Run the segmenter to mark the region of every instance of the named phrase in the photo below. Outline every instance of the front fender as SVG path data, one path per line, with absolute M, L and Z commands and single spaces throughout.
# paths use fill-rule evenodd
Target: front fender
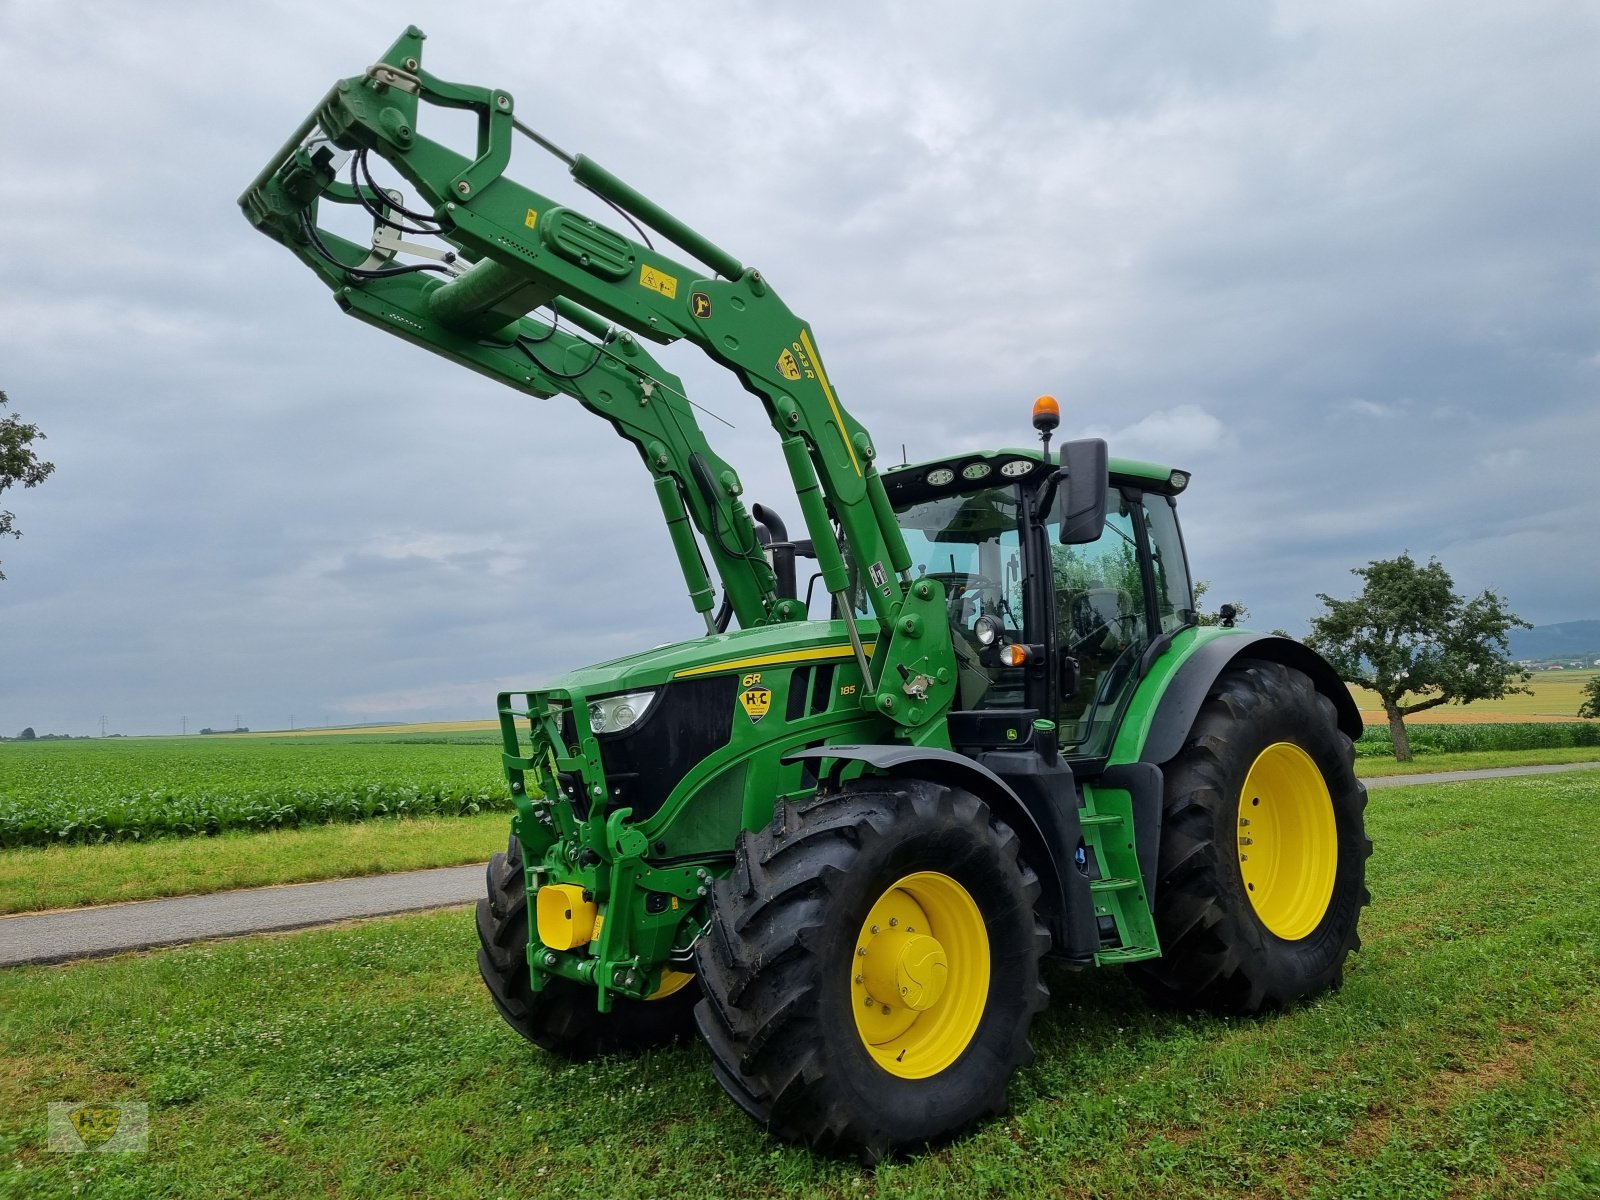
M 825 759 L 834 765 L 826 776 L 833 787 L 846 765 L 859 763 L 889 777 L 916 778 L 962 788 L 983 800 L 1021 839 L 1026 859 L 1041 878 L 1041 907 L 1059 946 L 1091 944 L 1094 932 L 1086 880 L 1077 871 L 1067 872 L 1079 837 L 1077 791 L 1070 766 L 1060 759 L 1046 765 L 1036 753 L 1017 752 L 1016 757 L 1030 761 L 1034 778 L 1021 780 L 1032 804 L 1009 782 L 989 767 L 963 755 L 938 748 L 896 744 L 824 745 L 786 753 L 783 762 L 812 761 L 820 779 Z M 1076 899 L 1068 893 L 1074 882 L 1081 882 L 1084 895 Z M 1076 917 L 1083 927 L 1074 930 L 1069 923 Z
M 1364 725 L 1347 687 L 1326 660 L 1305 645 L 1285 637 L 1241 631 L 1200 630 L 1184 650 L 1173 651 L 1146 676 L 1137 690 L 1110 757 L 1113 763 L 1141 761 L 1160 765 L 1178 754 L 1208 693 L 1221 672 L 1238 659 L 1272 661 L 1303 672 L 1334 705 L 1339 729 L 1353 740 L 1361 736 Z

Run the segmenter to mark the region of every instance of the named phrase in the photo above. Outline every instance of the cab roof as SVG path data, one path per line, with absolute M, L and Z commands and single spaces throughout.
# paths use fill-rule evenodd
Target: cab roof
M 884 482 L 892 498 L 911 498 L 928 494 L 938 494 L 947 486 L 953 494 L 981 481 L 987 485 L 1013 480 L 1020 481 L 1040 477 L 1057 465 L 1054 458 L 1048 465 L 1037 447 L 968 452 L 884 470 Z M 1179 494 L 1189 483 L 1189 473 L 1165 465 L 1112 456 L 1107 464 L 1112 482 L 1125 482 L 1167 495 Z

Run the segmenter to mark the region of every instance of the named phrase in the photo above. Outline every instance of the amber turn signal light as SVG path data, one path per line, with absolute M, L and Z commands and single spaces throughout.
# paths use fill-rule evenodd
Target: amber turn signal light
M 1020 644 L 1010 644 L 1002 648 L 999 653 L 1000 662 L 1004 665 L 1010 667 L 1020 667 L 1027 663 L 1029 657 L 1027 647 Z

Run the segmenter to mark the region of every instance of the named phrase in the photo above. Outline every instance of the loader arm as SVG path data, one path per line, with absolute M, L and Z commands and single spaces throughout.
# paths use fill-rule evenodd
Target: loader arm
M 325 281 L 346 313 L 540 399 L 563 393 L 608 422 L 637 449 L 652 476 L 692 602 L 710 626 L 715 593 L 688 523 L 701 530 L 739 626 L 748 627 L 789 617 L 775 593 L 774 576 L 742 501 L 737 473 L 712 450 L 692 414 L 680 379 L 663 369 L 634 336 L 616 330 L 583 307 L 555 297 L 549 303 L 549 320 L 529 317 L 480 331 L 462 331 L 436 318 L 429 301 L 441 278 L 456 279 L 467 263 L 450 251 L 419 267 L 399 265 L 391 250 L 431 251 L 406 242 L 396 226 L 416 235 L 422 230 L 395 206 L 399 199 L 367 184 L 351 159 L 352 182 L 344 182 L 333 172 L 331 150 L 298 150 L 279 180 L 251 191 L 244 200 L 271 204 L 271 214 L 257 226 L 289 249 Z M 374 245 L 362 247 L 317 225 L 320 207 L 332 203 L 374 210 Z
M 767 281 L 591 160 L 566 154 L 516 119 L 513 97 L 501 90 L 449 83 L 421 68 L 423 34 L 413 26 L 365 74 L 339 81 L 239 199 L 248 219 L 315 269 L 352 315 L 534 395 L 569 394 L 635 444 L 652 473 L 695 608 L 708 614 L 713 594 L 688 523 L 700 531 L 741 626 L 803 618 L 803 605 L 778 598 L 733 470 L 713 454 L 677 379 L 663 371 L 639 342 L 688 340 L 737 377 L 776 429 L 826 588 L 845 620 L 866 680 L 862 705 L 891 719 L 911 741 L 939 739 L 957 675 L 938 581 L 910 579 L 910 557 L 877 470 L 872 439 L 834 392 L 808 324 L 789 310 Z M 657 232 L 703 266 L 681 261 L 507 178 L 514 133 L 521 131 L 565 163 L 574 181 Z M 337 238 L 315 223 L 320 202 L 356 203 L 389 215 L 384 232 L 392 246 L 396 211 L 454 248 L 448 259 L 400 266 L 394 254 Z M 337 178 L 329 144 L 359 156 L 378 155 L 408 181 L 431 211 L 414 213 L 352 170 L 353 184 Z M 477 116 L 477 146 L 470 157 L 417 131 L 424 104 L 469 110 Z M 876 649 L 869 664 L 854 616 L 851 575 L 834 533 L 834 521 L 870 605 Z M 528 314 L 542 308 L 599 340 L 591 341 Z

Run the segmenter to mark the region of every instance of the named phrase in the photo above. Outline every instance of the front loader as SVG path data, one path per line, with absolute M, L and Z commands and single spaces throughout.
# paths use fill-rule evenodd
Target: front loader
M 1351 769 L 1360 716 L 1326 662 L 1290 639 L 1198 624 L 1176 506 L 1187 472 L 1108 456 L 1102 441 L 1049 442 L 1060 417 L 1048 397 L 1034 406 L 1038 447 L 960 450 L 914 466 L 880 470 L 874 441 L 843 404 L 807 323 L 787 309 L 770 282 L 587 157 L 569 154 L 522 122 L 507 91 L 446 82 L 421 67 L 423 34 L 412 27 L 366 72 L 338 82 L 239 199 L 248 220 L 315 270 L 347 313 L 535 397 L 570 396 L 633 444 L 650 476 L 702 634 L 498 697 L 504 763 L 516 807 L 507 852 L 494 855 L 477 913 L 481 972 L 500 1015 L 531 1042 L 572 1059 L 657 1045 L 699 1030 L 729 1097 L 778 1136 L 869 1159 L 943 1140 L 1004 1108 L 1009 1078 L 1031 1059 L 1030 1022 L 1048 1001 L 1040 962 L 1124 967 L 1158 1002 L 1240 1014 L 1287 1007 L 1338 985 L 1365 902 L 1364 790 Z M 736 376 L 778 436 L 805 534 L 763 505 L 746 506 L 739 475 L 711 449 L 681 382 L 654 355 L 673 342 L 689 342 Z M 506 172 L 520 136 L 611 210 L 599 221 L 513 180 Z M 427 137 L 430 108 L 464 109 L 476 119 L 476 144 L 458 149 Z M 372 224 L 370 242 L 328 228 L 337 206 Z

